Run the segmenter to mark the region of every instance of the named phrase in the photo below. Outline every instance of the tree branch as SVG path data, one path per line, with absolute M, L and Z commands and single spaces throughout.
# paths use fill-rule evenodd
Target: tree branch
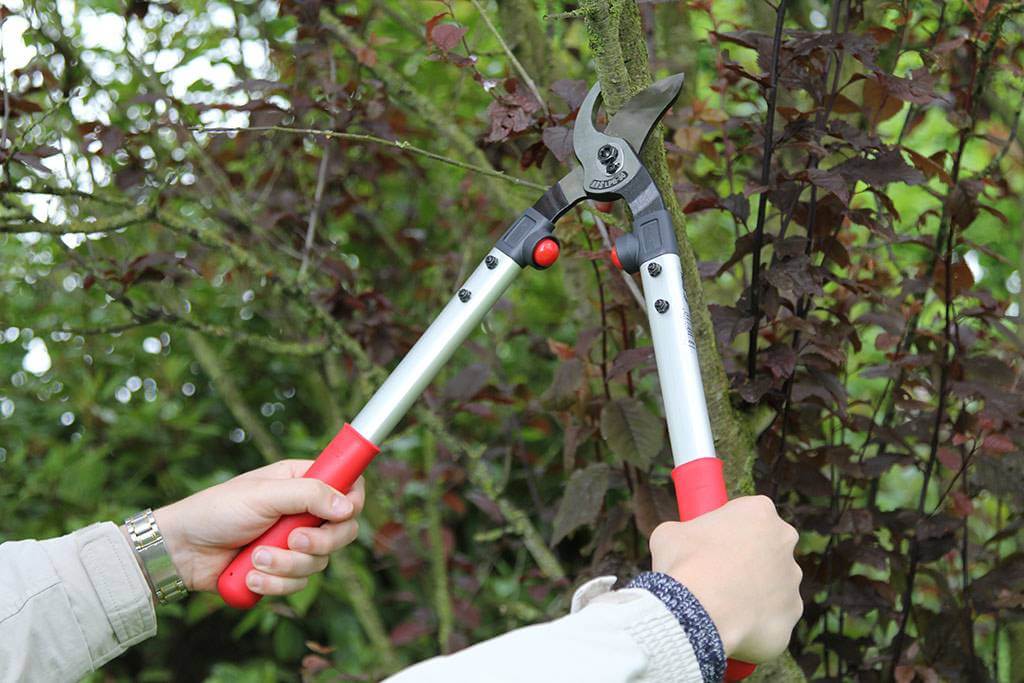
M 754 438 L 746 422 L 733 408 L 730 402 L 730 385 L 717 346 L 712 322 L 692 245 L 685 231 L 686 219 L 678 203 L 669 171 L 664 144 L 656 143 L 664 138 L 664 128 L 659 124 L 642 152 L 642 160 L 654 179 L 671 214 L 679 244 L 682 267 L 709 414 L 717 450 L 725 459 L 726 477 L 732 496 L 753 492 L 752 466 L 757 453 Z M 648 67 L 646 42 L 634 0 L 616 0 L 610 3 L 597 0 L 588 0 L 582 6 L 589 39 L 601 84 L 606 109 L 611 115 L 627 100 L 652 82 Z
M 438 622 L 438 641 L 440 653 L 447 655 L 450 651 L 450 641 L 454 626 L 454 612 L 448 583 L 447 560 L 443 531 L 442 508 L 442 498 L 444 491 L 444 478 L 434 474 L 437 455 L 435 438 L 429 430 L 425 430 L 422 448 L 424 460 L 423 466 L 425 479 L 429 484 L 425 513 L 427 525 L 428 548 L 429 562 L 433 585 L 433 600 Z
M 758 331 L 761 317 L 760 304 L 760 284 L 761 255 L 764 239 L 764 228 L 767 210 L 768 192 L 771 180 L 771 165 L 774 148 L 774 121 L 776 109 L 779 55 L 781 51 L 782 35 L 788 0 L 779 0 L 776 16 L 776 20 L 771 57 L 770 83 L 766 95 L 767 106 L 763 145 L 762 164 L 760 182 L 762 186 L 759 201 L 755 229 L 750 289 L 750 306 L 749 313 L 752 318 L 748 341 L 747 368 L 748 380 L 753 381 L 756 374 Z
M 78 234 L 95 234 L 104 233 L 138 224 L 144 222 L 152 217 L 153 206 L 147 202 L 117 214 L 98 218 L 94 221 L 70 220 L 57 224 L 32 220 L 32 222 L 0 225 L 0 233 L 11 233 L 16 234 L 39 233 L 53 235 Z
M 376 65 L 368 68 L 384 82 L 391 96 L 435 127 L 440 134 L 447 138 L 460 153 L 480 168 L 490 168 L 489 160 L 462 125 L 458 124 L 438 108 L 431 99 L 424 96 L 403 76 L 385 63 L 378 61 Z M 329 9 L 323 9 L 319 16 L 322 25 L 337 37 L 348 50 L 354 53 L 367 47 L 364 41 L 346 26 Z M 490 182 L 492 196 L 503 210 L 514 215 L 522 210 L 521 203 L 507 192 L 505 186 L 496 182 Z M 493 178 L 496 171 L 487 174 Z
M 211 134 L 278 132 L 322 136 L 329 138 L 348 140 L 386 145 L 489 177 L 501 180 L 521 187 L 543 191 L 547 189 L 544 185 L 508 175 L 502 171 L 456 160 L 415 146 L 405 141 L 395 141 L 371 135 L 316 129 L 287 127 L 283 126 L 255 126 L 242 128 L 220 127 L 192 127 L 192 131 Z
M 281 459 L 282 455 L 275 441 L 255 413 L 251 410 L 230 374 L 223 366 L 216 352 L 201 334 L 191 330 L 186 333 L 188 342 L 197 360 L 210 378 L 214 386 L 236 420 L 245 431 L 252 436 L 254 444 L 267 463 L 275 462 Z
M 530 75 L 516 57 L 484 9 L 479 0 L 470 0 L 487 26 L 498 42 L 515 69 L 518 73 L 543 109 L 545 116 L 551 116 L 548 107 L 536 84 L 533 80 Z

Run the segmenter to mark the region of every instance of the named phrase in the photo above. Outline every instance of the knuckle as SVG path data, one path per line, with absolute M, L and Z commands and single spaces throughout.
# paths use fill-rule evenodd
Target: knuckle
M 329 537 L 325 534 L 318 533 L 314 534 L 310 534 L 310 547 L 306 552 L 317 555 L 323 554 L 329 550 L 330 544 Z
M 799 598 L 795 600 L 790 612 L 790 629 L 800 620 L 803 614 L 804 608 L 803 602 Z
M 324 500 L 329 500 L 331 496 L 337 493 L 337 491 L 324 481 L 312 478 L 302 478 L 310 482 L 310 494 Z
M 333 542 L 331 547 L 327 549 L 330 553 L 354 541 L 358 536 L 358 532 L 359 528 L 358 523 L 354 520 L 347 521 L 339 528 L 339 532 L 332 538 Z
M 650 542 L 651 546 L 660 545 L 669 541 L 669 539 L 675 532 L 681 523 L 667 521 L 659 524 L 653 531 L 650 537 Z

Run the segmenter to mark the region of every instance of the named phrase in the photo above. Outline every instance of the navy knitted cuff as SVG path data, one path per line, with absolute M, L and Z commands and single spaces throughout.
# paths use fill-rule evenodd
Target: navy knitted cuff
M 647 590 L 664 603 L 681 625 L 694 650 L 705 683 L 720 683 L 723 679 L 726 667 L 726 659 L 722 642 L 716 627 L 707 612 L 694 595 L 684 586 L 669 575 L 658 572 L 643 572 L 628 583 L 627 588 L 639 588 Z

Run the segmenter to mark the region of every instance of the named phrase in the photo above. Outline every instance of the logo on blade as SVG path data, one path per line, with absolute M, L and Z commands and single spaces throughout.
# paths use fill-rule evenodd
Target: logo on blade
M 595 180 L 590 183 L 590 189 L 595 190 L 605 190 L 621 183 L 628 177 L 628 172 L 623 169 L 610 178 L 602 180 Z

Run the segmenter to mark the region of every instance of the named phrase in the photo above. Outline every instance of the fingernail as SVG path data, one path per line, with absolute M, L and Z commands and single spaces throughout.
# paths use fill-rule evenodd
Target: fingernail
M 258 591 L 261 587 L 263 580 L 261 575 L 255 572 L 250 572 L 247 576 L 247 584 L 250 589 L 254 591 Z
M 302 551 L 307 550 L 310 546 L 310 542 L 309 537 L 304 534 L 297 534 L 293 539 L 291 544 L 293 549 Z
M 334 514 L 339 517 L 345 516 L 351 514 L 353 507 L 351 502 L 346 498 L 336 494 L 332 499 L 331 504 L 331 509 Z
M 260 548 L 253 553 L 252 560 L 254 565 L 261 568 L 265 568 L 269 567 L 271 561 L 270 554 L 267 550 Z

